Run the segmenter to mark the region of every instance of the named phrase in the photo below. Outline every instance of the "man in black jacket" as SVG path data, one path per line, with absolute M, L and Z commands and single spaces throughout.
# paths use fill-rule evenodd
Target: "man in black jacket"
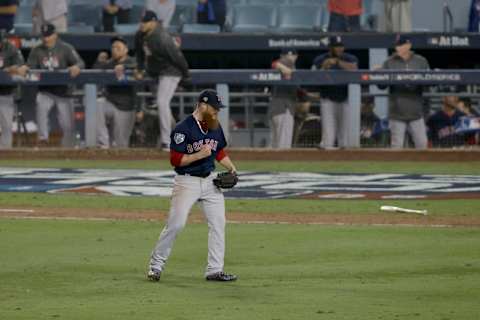
M 146 11 L 142 20 L 139 33 L 137 34 L 136 43 L 137 60 L 139 70 L 145 69 L 148 75 L 158 79 L 157 101 L 160 129 L 160 141 L 162 150 L 169 151 L 170 135 L 172 128 L 170 103 L 180 80 L 189 78 L 189 71 L 188 64 L 179 47 L 175 40 L 159 22 L 155 13 L 151 11 Z
M 135 87 L 121 82 L 125 77 L 125 70 L 132 70 L 136 68 L 136 60 L 128 55 L 128 46 L 125 40 L 121 37 L 114 37 L 111 41 L 111 59 L 103 62 L 98 60 L 93 68 L 114 70 L 116 76 L 120 83 L 113 85 L 106 86 L 104 97 L 98 99 L 97 104 L 97 143 L 100 148 L 110 148 L 110 138 L 107 126 L 107 120 L 111 120 L 113 127 L 113 140 L 112 146 L 120 148 L 128 148 L 130 137 L 135 123 L 136 99 L 136 92 Z

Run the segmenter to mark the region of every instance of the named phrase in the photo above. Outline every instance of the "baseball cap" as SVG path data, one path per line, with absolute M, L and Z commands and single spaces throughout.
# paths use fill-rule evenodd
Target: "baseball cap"
M 157 17 L 156 13 L 150 10 L 146 10 L 142 18 L 141 22 L 144 23 L 152 21 L 158 21 L 158 17 Z
M 211 89 L 206 89 L 201 92 L 198 99 L 198 102 L 205 103 L 213 107 L 218 110 L 226 107 L 227 106 L 223 105 L 216 91 Z
M 341 36 L 337 35 L 338 36 L 331 36 L 329 39 L 329 46 L 332 47 L 343 47 L 344 45 L 343 40 Z
M 119 41 L 126 45 L 127 47 L 128 45 L 128 44 L 126 40 L 121 36 L 116 36 L 112 38 L 111 37 L 110 43 L 112 44 L 117 41 Z
M 41 33 L 43 37 L 47 37 L 53 35 L 56 31 L 55 25 L 48 23 L 41 25 Z
M 395 44 L 395 46 L 400 46 L 411 42 L 409 37 L 405 35 L 398 34 L 396 37 Z
M 296 49 L 294 48 L 283 48 L 281 51 L 281 55 L 285 55 L 289 54 L 292 55 L 296 55 L 298 54 Z

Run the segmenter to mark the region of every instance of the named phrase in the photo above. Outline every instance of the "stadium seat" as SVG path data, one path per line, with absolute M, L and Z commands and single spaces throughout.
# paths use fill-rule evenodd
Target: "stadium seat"
M 91 26 L 95 29 L 100 29 L 102 24 L 102 16 L 101 18 L 102 6 L 86 5 L 82 5 L 78 4 L 69 6 L 68 17 L 68 23 L 73 25 L 82 24 Z
M 134 4 L 130 12 L 130 23 L 136 23 L 138 24 L 140 22 L 144 12 L 144 7 L 145 6 L 141 5 Z
M 277 10 L 278 18 L 278 22 L 276 30 L 283 32 L 293 32 L 310 31 L 317 30 L 321 28 L 322 16 L 321 8 L 318 6 L 306 6 L 288 5 L 286 6 L 280 6 Z
M 114 26 L 116 32 L 120 34 L 135 34 L 137 31 L 139 27 L 139 25 L 135 23 L 136 24 L 131 23 L 133 24 L 118 24 Z
M 232 32 L 265 32 L 269 30 L 275 26 L 276 15 L 276 11 L 274 7 L 268 6 L 239 5 L 234 7 L 233 14 L 232 28 Z
M 301 5 L 324 6 L 326 5 L 327 0 L 288 0 L 288 4 L 291 5 Z
M 32 23 L 15 23 L 14 26 L 14 33 L 20 35 L 28 35 L 32 33 L 33 25 Z
M 216 25 L 208 24 L 184 24 L 182 30 L 183 33 L 218 33 L 221 31 L 220 26 Z
M 189 6 L 196 6 L 198 2 L 198 0 L 176 0 L 177 7 L 178 5 Z
M 184 24 L 189 23 L 195 23 L 196 19 L 195 18 L 196 7 L 191 5 L 181 5 L 177 4 L 176 7 L 175 12 L 170 23 L 173 29 L 174 28 L 180 29 Z
M 250 5 L 267 5 L 274 6 L 283 5 L 287 4 L 288 0 L 246 0 L 246 3 Z
M 94 33 L 95 31 L 94 27 L 90 25 L 81 24 L 77 24 L 75 25 L 69 25 L 68 28 L 68 33 L 77 34 L 87 34 Z
M 17 12 L 15 18 L 15 22 L 18 23 L 22 24 L 27 23 L 32 23 L 32 9 L 33 9 L 32 5 L 23 5 L 18 7 Z

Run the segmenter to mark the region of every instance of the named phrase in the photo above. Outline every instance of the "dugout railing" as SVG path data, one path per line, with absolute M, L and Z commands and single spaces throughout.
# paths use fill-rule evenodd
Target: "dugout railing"
M 350 112 L 347 118 L 347 148 L 360 148 L 360 127 L 362 92 L 361 86 L 370 86 L 370 94 L 381 94 L 373 85 L 391 85 L 395 84 L 433 86 L 442 85 L 480 85 L 480 72 L 473 70 L 404 71 L 373 71 L 369 70 L 347 71 L 320 71 L 300 70 L 294 73 L 291 79 L 287 80 L 283 79 L 280 73 L 272 70 L 192 70 L 192 84 L 196 86 L 215 86 L 225 103 L 229 105 L 232 97 L 230 87 L 235 86 L 252 86 L 256 87 L 275 86 L 285 86 L 348 85 Z M 48 84 L 52 85 L 69 83 L 73 85 L 84 86 L 85 126 L 85 145 L 91 147 L 96 145 L 96 103 L 98 91 L 97 85 L 118 84 L 131 85 L 135 84 L 150 85 L 155 84 L 155 80 L 149 79 L 138 82 L 128 73 L 122 80 L 116 79 L 112 71 L 85 70 L 76 79 L 71 79 L 67 72 L 53 72 L 32 70 L 25 79 L 21 78 L 11 78 L 8 74 L 0 73 L 0 84 L 17 84 L 35 86 Z M 221 112 L 220 119 L 228 137 L 230 125 L 230 107 Z

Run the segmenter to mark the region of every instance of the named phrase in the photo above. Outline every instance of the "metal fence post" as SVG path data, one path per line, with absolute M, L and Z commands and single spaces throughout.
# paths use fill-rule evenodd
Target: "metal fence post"
M 348 112 L 344 116 L 346 125 L 344 129 L 345 136 L 346 140 L 346 148 L 360 148 L 360 132 L 361 110 L 361 86 L 358 84 L 351 84 L 348 86 L 349 98 L 349 108 Z
M 85 117 L 85 142 L 87 147 L 96 147 L 96 124 L 97 118 L 96 120 L 97 106 L 97 85 L 93 84 L 86 84 L 84 87 L 85 94 L 84 95 Z
M 229 108 L 229 86 L 226 84 L 217 84 L 216 86 L 216 90 L 222 102 L 226 107 L 219 113 L 219 121 L 223 129 L 226 140 L 229 142 L 230 121 Z

